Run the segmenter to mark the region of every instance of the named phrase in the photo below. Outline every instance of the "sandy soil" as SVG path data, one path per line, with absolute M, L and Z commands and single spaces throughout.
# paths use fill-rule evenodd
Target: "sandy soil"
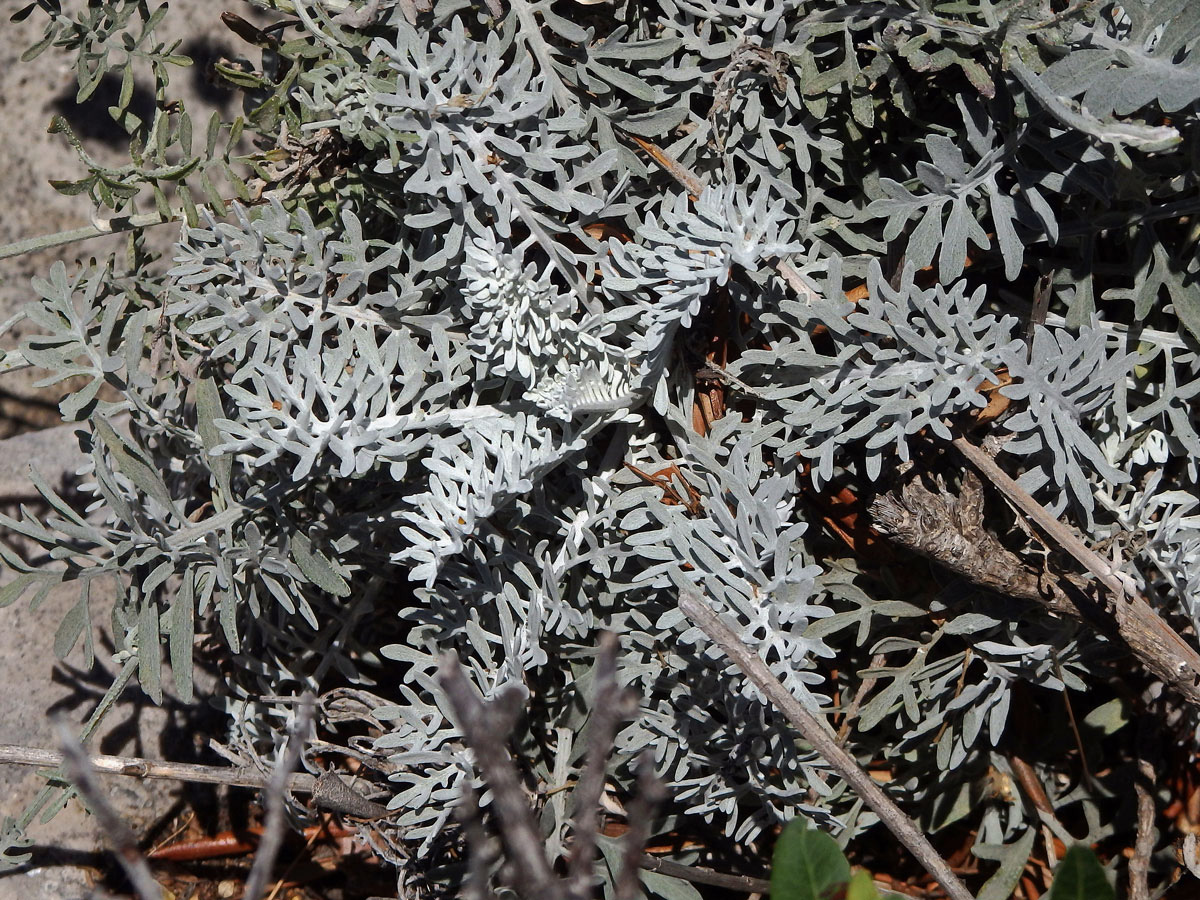
M 0 220 L 0 244 L 86 225 L 92 213 L 87 196 L 67 197 L 55 191 L 47 180 L 79 178 L 86 171 L 63 136 L 46 133 L 52 116 L 64 115 L 95 158 L 117 164 L 127 161 L 126 141 L 109 122 L 105 108 L 112 103 L 120 83 L 104 84 L 84 106 L 75 105 L 76 82 L 68 58 L 53 48 L 29 64 L 19 61 L 24 50 L 40 38 L 46 16 L 38 9 L 22 24 L 7 20 L 26 0 L 4 0 L 0 7 L 0 122 L 5 141 L 0 168 L 0 196 L 6 198 Z M 117 586 L 110 584 L 93 593 L 91 605 L 97 651 L 96 667 L 84 672 L 80 647 L 61 663 L 51 651 L 58 622 L 80 595 L 73 584 L 57 589 L 38 610 L 28 610 L 26 601 L 0 611 L 0 742 L 50 748 L 56 745 L 49 715 L 58 711 L 71 723 L 82 723 L 111 681 L 114 668 L 102 629 Z M 37 387 L 43 373 L 27 369 L 0 377 L 0 440 L 0 481 L 0 510 L 13 515 L 16 500 L 30 496 L 25 467 L 32 462 L 54 483 L 70 477 L 80 462 L 71 429 L 54 428 L 63 386 Z M 103 843 L 93 820 L 75 801 L 48 824 L 32 826 L 34 858 L 27 867 L 0 877 L 0 900 L 67 900 L 104 895 L 104 886 L 95 884 L 107 862 L 96 853 Z M 182 97 L 196 121 L 204 122 L 214 107 L 227 116 L 237 113 L 235 95 L 215 88 L 204 76 L 207 61 L 245 47 L 218 19 L 226 7 L 251 18 L 245 3 L 214 4 L 203 0 L 173 0 L 165 23 L 199 65 L 173 73 L 171 92 Z M 194 742 L 188 711 L 170 700 L 158 709 L 137 688 L 128 689 L 91 749 L 109 754 L 182 758 Z M 0 322 L 34 298 L 29 278 L 46 274 L 56 259 L 72 262 L 108 252 L 108 237 L 0 261 Z M 130 778 L 105 781 L 119 811 L 140 835 L 163 819 L 180 797 L 180 789 L 165 783 L 150 785 Z M 0 765 L 0 817 L 18 817 L 43 782 L 32 770 Z M 165 250 L 178 234 L 177 225 L 158 226 L 153 238 Z M 0 338 L 0 347 L 14 347 L 27 327 L 20 325 Z M 149 83 L 138 84 L 134 104 L 152 101 Z M 67 0 L 67 10 L 85 5 Z

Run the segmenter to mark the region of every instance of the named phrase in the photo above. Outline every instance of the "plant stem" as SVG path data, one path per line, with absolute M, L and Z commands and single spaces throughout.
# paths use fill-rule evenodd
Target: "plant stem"
M 720 621 L 695 589 L 686 588 L 680 591 L 679 608 L 714 641 L 775 707 L 781 711 L 819 755 L 847 782 L 899 840 L 919 860 L 953 900 L 974 900 L 971 894 L 908 816 L 904 814 L 849 753 L 842 749 L 825 725 L 799 703 L 778 680 L 763 661 L 740 641 L 734 632 Z

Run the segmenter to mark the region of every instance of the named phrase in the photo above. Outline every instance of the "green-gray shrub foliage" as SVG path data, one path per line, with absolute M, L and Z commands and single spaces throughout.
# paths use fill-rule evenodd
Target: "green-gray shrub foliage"
M 103 72 L 154 79 L 160 106 L 151 122 L 112 107 L 131 137 L 132 164 L 61 186 L 121 215 L 153 207 L 186 220 L 171 259 L 156 259 L 138 234 L 108 262 L 53 266 L 26 315 L 41 328 L 18 352 L 56 378 L 83 376 L 61 407 L 91 455 L 78 510 L 39 483 L 48 508 L 1 521 L 50 553 L 53 565 L 32 565 L 0 543 L 10 575 L 2 602 L 76 580 L 81 600 L 57 632 L 64 655 L 86 634 L 91 579 L 116 578 L 115 646 L 156 700 L 165 655 L 180 695 L 190 699 L 193 643 L 211 634 L 229 674 L 214 699 L 228 714 L 230 751 L 266 766 L 281 749 L 292 696 L 357 688 L 357 718 L 323 704 L 322 753 L 369 761 L 358 773 L 391 798 L 395 819 L 371 827 L 412 888 L 452 855 L 454 798 L 474 770 L 432 677 L 441 652 L 456 650 L 485 696 L 514 681 L 529 690 L 520 751 L 551 848 L 561 846 L 569 811 L 559 792 L 578 762 L 597 630 L 620 634 L 622 678 L 643 696 L 641 714 L 621 732 L 610 778 L 615 796 L 629 790 L 633 757 L 647 747 L 670 792 L 661 830 L 711 827 L 744 844 L 797 814 L 813 817 L 852 839 L 875 819 L 674 606 L 679 586 L 695 585 L 813 711 L 845 710 L 865 675 L 875 678 L 848 739 L 859 760 L 888 759 L 894 793 L 931 830 L 964 819 L 984 844 L 1011 843 L 1040 821 L 1030 805 L 978 797 L 973 785 L 1008 762 L 999 749 L 1017 684 L 1079 693 L 1098 683 L 1109 654 L 1098 634 L 958 585 L 913 591 L 830 535 L 812 498 L 849 484 L 861 495 L 884 488 L 902 463 L 928 461 L 1000 382 L 1011 412 L 986 428 L 1004 440 L 999 462 L 1094 542 L 1132 530 L 1149 534 L 1128 572 L 1169 612 L 1200 622 L 1200 514 L 1196 512 L 1200 312 L 1197 191 L 1200 7 L 1181 0 L 843 3 L 838 0 L 372 1 L 271 0 L 273 26 L 240 24 L 245 60 L 215 67 L 245 91 L 242 116 L 211 119 L 203 149 L 169 87 L 175 49 L 157 42 L 144 4 L 115 0 L 72 14 L 46 0 L 47 45 L 78 54 L 81 98 Z M 1095 811 L 1109 787 L 1100 775 L 1087 786 L 1046 778 L 1055 805 L 1083 810 L 1091 844 L 1113 832 Z M 692 426 L 698 370 L 730 403 L 705 435 Z M 1049 315 L 1031 317 L 1037 277 L 1048 279 Z M 692 192 L 646 152 L 702 180 Z M 728 349 L 705 367 L 714 334 Z

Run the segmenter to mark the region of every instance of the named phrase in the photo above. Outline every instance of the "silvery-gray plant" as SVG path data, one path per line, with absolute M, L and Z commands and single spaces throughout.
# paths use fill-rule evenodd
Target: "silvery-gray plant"
M 190 701 L 195 646 L 226 660 L 212 700 L 227 714 L 226 753 L 265 770 L 283 750 L 291 698 L 314 691 L 322 758 L 350 760 L 394 814 L 370 825 L 373 846 L 395 864 L 405 890 L 432 889 L 459 838 L 453 807 L 476 770 L 434 674 L 452 649 L 485 699 L 517 685 L 528 699 L 513 741 L 551 854 L 566 852 L 566 786 L 579 768 L 597 634 L 620 636 L 619 679 L 640 697 L 639 714 L 618 733 L 607 788 L 616 802 L 632 790 L 635 758 L 647 748 L 668 793 L 658 831 L 701 836 L 709 861 L 758 855 L 777 823 L 808 815 L 850 843 L 876 819 L 675 606 L 680 587 L 696 587 L 808 709 L 830 717 L 859 761 L 886 760 L 891 792 L 928 831 L 963 824 L 989 860 L 1041 824 L 1031 802 L 978 788 L 1012 769 L 1004 748 L 1014 704 L 1054 704 L 1068 691 L 1084 720 L 1111 674 L 1112 645 L 1095 632 L 943 578 L 904 579 L 837 529 L 823 501 L 844 489 L 865 498 L 909 471 L 946 471 L 945 444 L 966 427 L 996 439 L 1001 466 L 1092 543 L 1117 538 L 1123 571 L 1169 615 L 1199 627 L 1200 527 L 1195 511 L 1200 312 L 1196 231 L 1200 9 L 1174 0 L 846 4 L 832 0 L 621 0 L 599 5 L 543 0 L 269 0 L 256 24 L 229 13 L 244 57 L 215 64 L 216 75 L 243 89 L 243 113 L 196 128 L 170 89 L 181 55 L 154 35 L 162 12 L 128 0 L 70 10 L 47 0 L 21 12 L 47 18 L 41 52 L 74 53 L 82 100 L 106 77 L 153 79 L 158 105 L 148 121 L 129 109 L 131 86 L 109 112 L 131 134 L 131 164 L 107 169 L 80 151 L 89 176 L 59 188 L 85 196 L 106 216 L 183 223 L 173 252 L 159 259 L 136 228 L 112 259 L 51 267 L 23 315 L 39 327 L 4 361 L 79 379 L 60 407 L 91 455 L 76 508 L 38 481 L 45 507 L 1 520 L 56 561 L 35 566 L 4 545 L 3 605 L 76 581 L 80 602 L 57 627 L 56 650 L 91 658 L 88 594 L 93 578 L 120 585 L 112 623 L 118 668 L 158 701 L 165 658 L 178 696 Z M 1073 739 L 1055 731 L 1034 759 L 1057 813 L 1087 825 L 1067 837 L 1094 844 L 1129 826 L 1109 813 L 1121 768 L 1080 782 L 1063 776 Z M 7 820 L 6 859 L 20 859 L 21 822 Z M 682 881 L 659 878 L 659 896 L 691 897 Z M 1022 546 L 997 503 L 994 527 Z M 354 715 L 329 699 L 354 688 Z M 1001 416 L 979 416 L 994 395 L 1005 400 Z

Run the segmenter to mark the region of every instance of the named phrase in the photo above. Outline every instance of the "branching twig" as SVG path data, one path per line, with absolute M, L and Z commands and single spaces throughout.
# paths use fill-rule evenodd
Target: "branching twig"
M 1115 602 L 1110 606 L 1109 613 L 1118 633 L 1138 660 L 1156 677 L 1171 685 L 1191 704 L 1200 706 L 1200 655 L 1152 609 L 1143 597 L 1128 592 L 1126 585 L 1111 566 L 1090 549 L 1066 526 L 1049 513 L 998 466 L 985 452 L 961 436 L 952 443 L 981 474 L 1000 490 L 1010 502 L 1097 578 L 1113 595 Z
M 574 900 L 585 900 L 591 893 L 600 801 L 604 788 L 606 765 L 620 721 L 636 713 L 636 702 L 631 693 L 620 688 L 616 680 L 616 660 L 618 644 L 615 633 L 605 632 L 601 637 L 595 677 L 595 693 L 589 724 L 589 737 L 585 763 L 574 791 L 575 806 L 572 823 L 574 842 L 569 869 L 568 894 Z M 642 850 L 639 844 L 634 856 Z
M 104 792 L 97 783 L 86 752 L 65 723 L 60 721 L 55 726 L 63 747 L 62 761 L 65 772 L 91 808 L 102 831 L 107 834 L 114 846 L 115 854 L 140 900 L 160 900 L 162 895 L 160 887 L 154 879 L 145 858 L 138 848 L 136 836 L 111 806 Z
M 251 769 L 149 760 L 143 758 L 97 755 L 86 758 L 91 767 L 100 774 L 119 775 L 141 778 L 163 779 L 261 789 L 267 788 L 268 779 Z M 0 744 L 0 764 L 14 764 L 56 768 L 63 764 L 63 755 L 54 751 L 9 744 Z M 308 773 L 295 773 L 288 778 L 287 789 L 295 793 L 313 793 L 316 778 Z
M 286 822 L 286 793 L 289 776 L 299 763 L 312 723 L 315 701 L 311 694 L 306 694 L 297 708 L 291 736 L 276 766 L 265 792 L 266 813 L 263 833 L 253 865 L 246 881 L 243 900 L 259 900 L 270 874 L 283 839 Z
M 465 739 L 491 792 L 503 842 L 515 871 L 514 886 L 520 896 L 536 900 L 585 900 L 593 895 L 598 827 L 597 812 L 604 787 L 606 761 L 613 748 L 617 725 L 636 710 L 635 697 L 616 683 L 617 638 L 611 634 L 603 634 L 599 650 L 585 764 L 576 785 L 571 859 L 566 879 L 558 879 L 545 855 L 538 826 L 506 745 L 520 709 L 523 691 L 516 688 L 502 690 L 494 701 L 486 704 L 467 680 L 456 658 L 448 654 L 441 663 L 439 677 Z M 639 794 L 630 802 L 630 827 L 624 838 L 622 871 L 616 874 L 617 897 L 636 896 L 638 864 L 646 858 L 641 854 L 653 819 L 653 811 L 663 791 L 648 763 L 639 769 Z M 467 789 L 458 810 L 468 841 L 471 897 L 491 897 L 486 883 L 489 851 L 474 790 Z
M 446 655 L 439 666 L 439 679 L 455 712 L 459 726 L 481 772 L 493 795 L 493 807 L 501 825 L 503 839 L 519 880 L 519 889 L 522 896 L 552 899 L 561 895 L 557 881 L 542 851 L 540 836 L 533 821 L 515 765 L 509 757 L 506 742 L 517 716 L 522 698 L 520 689 L 514 686 L 502 689 L 491 703 L 485 704 L 464 674 L 456 656 Z
M 970 893 L 920 831 L 846 751 L 840 747 L 831 733 L 787 691 L 762 660 L 743 645 L 734 632 L 721 622 L 695 590 L 685 589 L 680 592 L 679 605 L 682 611 L 708 635 L 776 707 L 791 721 L 819 755 L 849 784 L 892 832 L 926 868 L 953 900 L 973 900 Z
M 844 746 L 849 735 L 850 728 L 857 717 L 862 704 L 866 697 L 878 682 L 878 677 L 866 677 L 860 684 L 849 706 L 845 710 L 836 737 L 839 744 Z M 868 669 L 875 670 L 883 667 L 887 661 L 887 655 L 883 653 L 875 653 L 870 661 Z
M 465 889 L 466 900 L 494 900 L 495 895 L 488 886 L 488 874 L 492 860 L 489 843 L 483 825 L 477 792 L 469 781 L 464 784 L 457 812 L 457 817 L 462 825 L 467 844 L 470 849 L 468 856 L 468 874 Z

